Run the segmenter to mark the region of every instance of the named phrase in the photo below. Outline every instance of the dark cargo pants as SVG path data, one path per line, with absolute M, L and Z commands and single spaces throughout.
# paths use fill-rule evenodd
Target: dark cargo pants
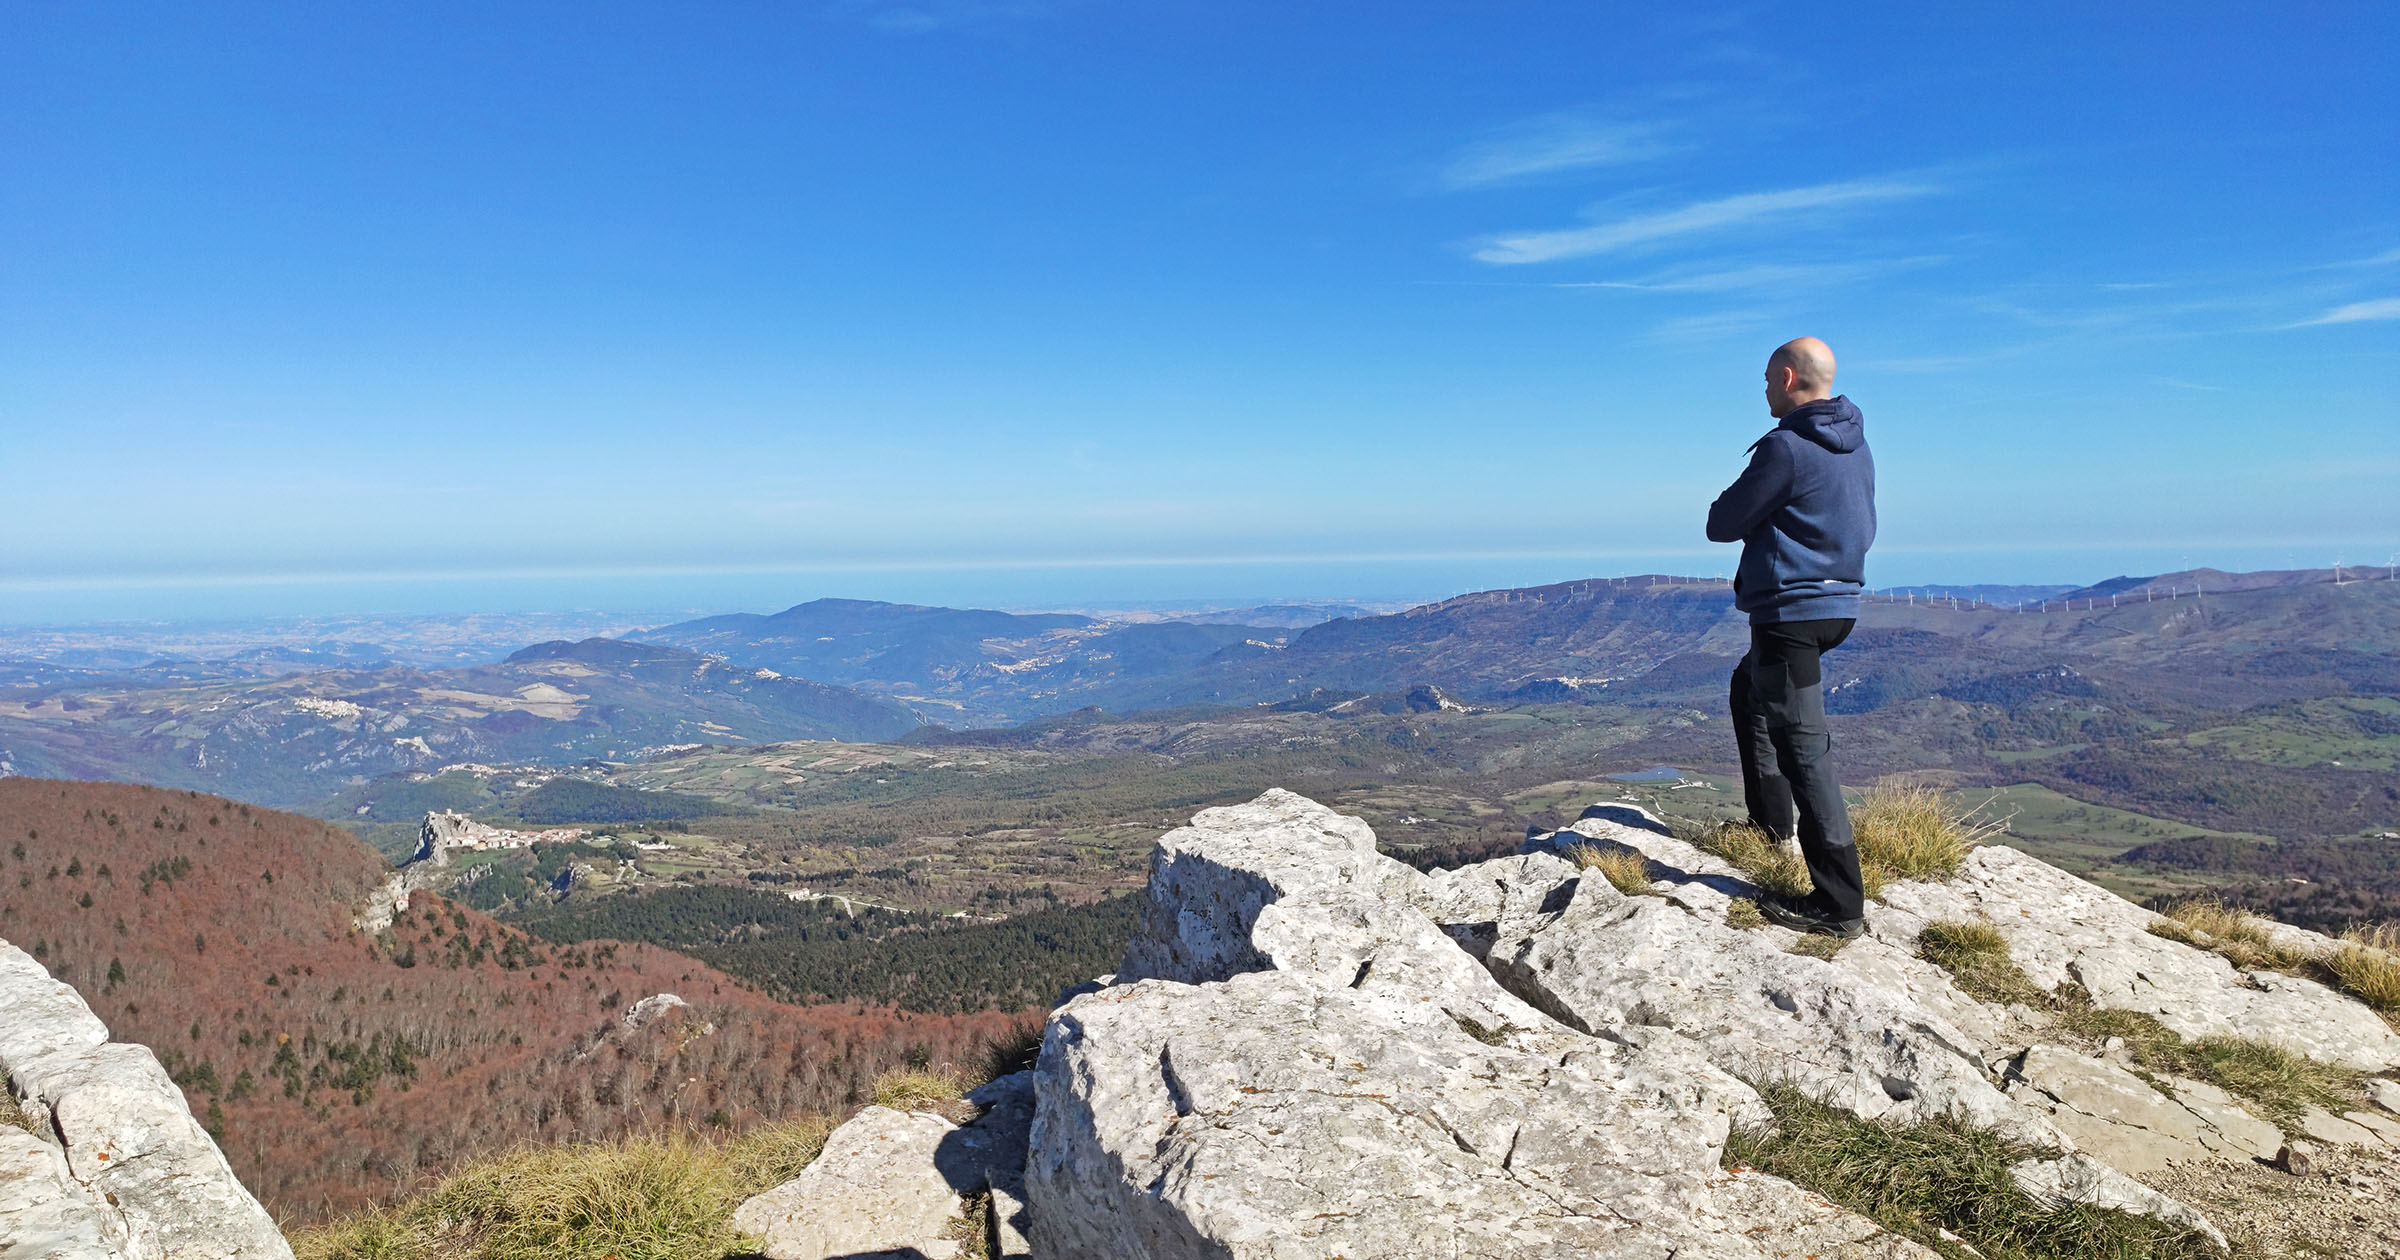
M 1731 676 L 1730 707 L 1739 745 L 1745 797 L 1751 820 L 1775 838 L 1797 836 L 1815 887 L 1811 900 L 1820 912 L 1844 920 L 1863 917 L 1864 897 L 1854 838 L 1831 755 L 1832 741 L 1824 704 L 1821 655 L 1842 643 L 1856 623 L 1850 618 L 1753 624 L 1751 649 Z

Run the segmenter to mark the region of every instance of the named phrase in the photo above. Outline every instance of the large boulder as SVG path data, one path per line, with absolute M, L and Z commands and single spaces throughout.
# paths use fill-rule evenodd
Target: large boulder
M 1512 879 L 1428 878 L 1377 853 L 1364 823 L 1275 790 L 1246 805 L 1205 811 L 1158 846 L 1143 921 L 1113 985 L 1077 996 L 1055 1013 L 1044 1039 L 1028 1176 L 1037 1252 L 1063 1260 L 1190 1257 L 1634 1256 L 1921 1255 L 1921 1249 L 1776 1178 L 1723 1169 L 1722 1147 L 1732 1126 L 1770 1118 L 1757 1094 L 1672 1030 L 1626 1025 L 1597 1036 L 1563 1026 L 1500 986 L 1463 946 L 1541 908 L 1578 881 L 1557 859 L 1511 860 Z M 1753 1232 L 1761 1216 L 1793 1222 L 1790 1233 Z
M 1732 1123 L 1766 1119 L 1756 1094 L 1711 1069 L 1671 1034 L 1567 1041 L 1531 1034 L 1541 1052 L 1492 1042 L 1456 1021 L 1406 1021 L 1391 999 L 1261 971 L 1198 987 L 1154 980 L 1080 997 L 1057 1015 L 1044 1046 L 1031 1164 L 1036 1253 L 1064 1260 L 1120 1258 L 1663 1255 L 1758 1257 L 1782 1253 L 1748 1232 L 1752 1221 L 1717 1198 L 1733 1177 L 1722 1168 L 1722 1147 Z M 1811 1238 L 1841 1237 L 1827 1255 L 1915 1256 L 1918 1249 L 1781 1182 L 1752 1173 L 1741 1194 L 1834 1228 Z
M 1027 1260 L 1024 1166 L 1034 1105 L 1030 1072 L 990 1081 L 965 1099 L 981 1113 L 963 1126 L 940 1114 L 869 1106 L 836 1129 L 815 1161 L 796 1178 L 744 1201 L 731 1218 L 736 1229 L 761 1237 L 767 1260 L 947 1260 L 964 1252 L 959 1232 L 966 1197 L 988 1192 L 992 1210 L 983 1252 L 995 1260 Z
M 957 1127 L 940 1115 L 869 1106 L 834 1131 L 820 1155 L 798 1177 L 744 1202 L 733 1215 L 734 1228 L 764 1239 L 763 1253 L 772 1260 L 826 1260 L 830 1257 L 899 1256 L 910 1249 L 932 1260 L 947 1260 L 960 1252 L 957 1242 L 942 1238 L 961 1214 L 960 1195 L 938 1164 L 936 1153 Z

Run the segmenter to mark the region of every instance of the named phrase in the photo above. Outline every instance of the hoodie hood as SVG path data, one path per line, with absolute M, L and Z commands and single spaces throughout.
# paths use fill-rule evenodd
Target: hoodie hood
M 1783 417 L 1778 427 L 1795 433 L 1834 453 L 1845 454 L 1855 451 L 1863 444 L 1863 416 L 1859 408 L 1844 396 L 1804 403 Z

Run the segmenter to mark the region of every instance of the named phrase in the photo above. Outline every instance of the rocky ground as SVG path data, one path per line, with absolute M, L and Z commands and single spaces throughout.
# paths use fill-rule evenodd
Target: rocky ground
M 2297 1257 L 2338 1257 L 2342 1260 L 2400 1260 L 2400 1152 L 2350 1147 L 2322 1154 L 2310 1172 L 2296 1176 L 2262 1161 L 2182 1163 L 2144 1176 L 2148 1185 L 2181 1200 L 2209 1205 L 2212 1216 L 2233 1240 L 2262 1252 Z

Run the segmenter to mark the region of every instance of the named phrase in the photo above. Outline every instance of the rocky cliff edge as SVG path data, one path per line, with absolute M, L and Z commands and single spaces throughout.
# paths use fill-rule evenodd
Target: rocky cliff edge
M 192 1116 L 180 1092 L 147 1046 L 110 1041 L 106 1028 L 71 987 L 53 979 L 37 960 L 0 939 L 0 1070 L 21 1123 L 0 1126 L 0 1256 L 10 1260 L 291 1260 L 292 1251 L 264 1209 L 239 1182 L 214 1142 Z

